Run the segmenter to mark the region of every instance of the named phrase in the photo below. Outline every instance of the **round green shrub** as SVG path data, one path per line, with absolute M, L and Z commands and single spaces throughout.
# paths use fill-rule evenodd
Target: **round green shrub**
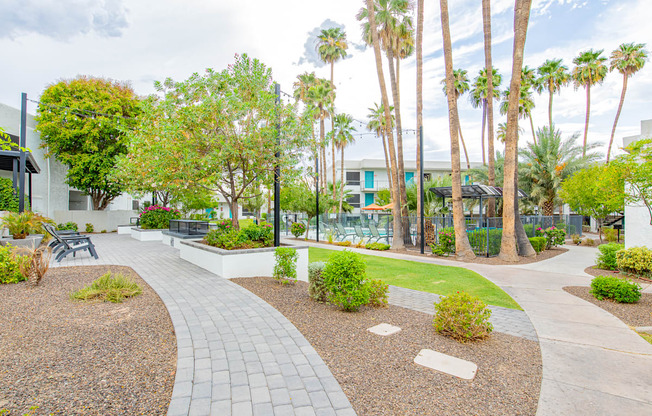
M 540 236 L 542 237 L 530 237 L 529 240 L 532 246 L 537 253 L 541 253 L 545 249 L 547 245 L 547 241 L 546 237 Z
M 290 232 L 295 236 L 293 237 L 297 238 L 304 234 L 306 231 L 306 227 L 303 223 L 295 222 L 291 225 L 291 227 Z
M 369 303 L 369 287 L 365 284 L 366 274 L 366 265 L 361 256 L 356 253 L 345 250 L 331 255 L 322 273 L 325 287 L 328 293 L 328 301 L 340 307 L 346 311 L 357 311 L 361 305 L 365 305 Z
M 313 262 L 308 265 L 309 293 L 310 298 L 316 301 L 321 302 L 327 302 L 327 291 L 323 279 L 323 270 L 326 264 L 325 262 Z
M 596 262 L 598 267 L 602 269 L 609 270 L 617 270 L 618 268 L 616 253 L 620 250 L 624 249 L 624 245 L 615 243 L 610 243 L 598 246 L 599 253 Z
M 623 279 L 611 276 L 598 276 L 591 281 L 591 289 L 590 293 L 598 300 L 611 299 L 619 303 L 635 303 L 641 298 L 641 286 L 636 283 Z
M 621 250 L 616 252 L 617 264 L 619 269 L 630 273 L 644 276 L 648 276 L 652 274 L 652 251 L 646 247 L 630 247 L 632 248 Z
M 163 207 L 155 205 L 146 207 L 140 215 L 140 226 L 144 229 L 165 229 L 169 228 L 169 221 L 173 219 L 180 219 L 181 217 L 179 210 L 167 207 Z
M 448 336 L 462 343 L 469 341 L 479 340 L 488 337 L 493 329 L 492 324 L 488 321 L 491 315 L 491 311 L 486 304 L 476 297 L 464 292 L 459 292 L 443 297 L 439 303 L 435 303 L 435 314 L 433 322 L 433 326 L 437 332 L 443 335 Z

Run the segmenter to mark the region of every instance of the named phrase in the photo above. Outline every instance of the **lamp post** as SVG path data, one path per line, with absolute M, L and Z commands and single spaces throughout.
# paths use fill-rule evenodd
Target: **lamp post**
M 281 94 L 280 85 L 281 84 L 275 83 L 276 105 L 278 113 L 278 117 L 276 125 L 277 135 L 277 149 L 275 154 L 276 164 L 274 171 L 274 246 L 276 247 L 280 246 L 280 167 L 279 163 L 280 155 L 280 92 Z
M 420 126 L 419 133 L 420 155 L 419 154 L 420 161 L 419 182 L 421 191 L 419 196 L 420 200 L 420 234 L 420 253 L 424 254 L 425 247 L 424 234 L 425 221 L 424 216 L 424 176 L 423 169 L 424 171 L 423 148 L 423 126 Z

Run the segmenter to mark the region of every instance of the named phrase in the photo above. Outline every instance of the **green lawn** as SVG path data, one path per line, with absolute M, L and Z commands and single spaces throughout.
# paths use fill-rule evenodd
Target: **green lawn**
M 367 264 L 367 274 L 369 278 L 383 280 L 386 284 L 442 295 L 446 295 L 459 291 L 465 291 L 480 298 L 487 304 L 515 309 L 521 309 L 514 300 L 496 285 L 474 272 L 463 268 L 422 263 L 413 261 L 392 259 L 368 255 L 362 255 Z M 310 247 L 309 252 L 309 261 L 327 261 L 333 250 Z

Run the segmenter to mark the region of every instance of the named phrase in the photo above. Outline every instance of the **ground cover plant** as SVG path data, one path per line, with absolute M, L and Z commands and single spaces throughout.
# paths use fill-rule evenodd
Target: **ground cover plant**
M 412 261 L 392 259 L 368 255 L 360 255 L 367 265 L 366 272 L 369 279 L 379 279 L 387 284 L 446 296 L 459 291 L 465 291 L 470 294 L 478 297 L 487 304 L 516 309 L 520 309 L 517 303 L 496 285 L 474 272 L 463 268 L 430 264 Z M 334 251 L 329 249 L 310 247 L 309 252 L 310 261 L 327 261 L 329 257 Z
M 90 285 L 76 291 L 71 294 L 71 298 L 77 300 L 98 300 L 107 301 L 115 303 L 120 303 L 126 298 L 138 296 L 142 293 L 142 288 L 129 277 L 119 273 L 113 276 L 111 272 L 107 272 Z
M 433 326 L 438 333 L 448 336 L 460 342 L 475 341 L 487 338 L 494 328 L 489 321 L 491 315 L 491 311 L 481 299 L 464 292 L 456 292 L 456 293 L 443 297 L 439 303 L 435 303 L 435 315 L 433 321 Z
M 70 221 L 69 222 L 57 224 L 57 230 L 65 230 L 78 231 L 78 224 L 74 222 Z
M 635 303 L 641 298 L 641 286 L 636 283 L 627 280 L 612 276 L 598 276 L 591 281 L 591 292 L 597 300 L 610 299 L 620 303 Z

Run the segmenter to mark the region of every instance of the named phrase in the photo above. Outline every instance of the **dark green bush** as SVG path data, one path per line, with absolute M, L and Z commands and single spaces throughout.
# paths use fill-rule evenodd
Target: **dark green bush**
M 365 248 L 372 250 L 377 250 L 382 251 L 387 250 L 391 247 L 389 246 L 391 245 L 378 242 L 373 242 L 375 243 L 370 243 L 366 244 Z
M 618 251 L 616 254 L 617 260 L 617 264 L 619 269 L 630 273 L 644 276 L 648 276 L 652 275 L 652 251 L 646 247 L 631 247 L 631 248 Z
M 57 226 L 57 230 L 67 230 L 78 231 L 78 224 L 74 222 L 70 221 L 69 222 L 63 223 L 59 223 Z
M 376 307 L 386 307 L 388 303 L 388 294 L 389 286 L 381 280 L 371 280 L 367 282 L 369 294 L 369 305 Z
M 488 321 L 491 315 L 491 311 L 481 299 L 464 292 L 458 292 L 442 298 L 440 302 L 435 304 L 435 314 L 433 322 L 433 326 L 438 333 L 448 336 L 460 342 L 472 341 L 487 338 L 493 329 L 492 324 Z
M 326 264 L 325 262 L 313 262 L 308 265 L 309 292 L 309 296 L 314 300 L 319 302 L 323 302 L 327 301 L 327 291 L 324 284 L 322 272 Z
M 26 270 L 28 265 L 31 261 L 30 257 L 17 254 L 13 252 L 13 247 L 9 245 L 0 246 L 0 284 L 7 283 L 17 283 L 27 279 L 27 275 L 20 270 Z
M 274 278 L 281 283 L 286 284 L 291 282 L 295 284 L 297 277 L 296 265 L 298 258 L 298 254 L 295 248 L 287 247 L 277 247 L 274 254 L 275 260 L 275 264 L 273 274 Z
M 263 224 L 259 225 L 255 224 L 251 224 L 241 230 L 244 234 L 248 240 L 250 240 L 254 242 L 258 241 L 262 242 L 266 246 L 271 246 L 273 242 L 273 238 L 272 226 L 268 224 Z
M 5 211 L 18 212 L 19 208 L 19 198 L 17 194 L 14 190 L 12 180 L 8 178 L 0 178 L 0 211 Z
M 624 249 L 624 245 L 615 243 L 598 245 L 599 253 L 596 261 L 599 268 L 607 270 L 617 270 L 618 268 L 616 253 L 620 250 Z
M 537 253 L 539 253 L 546 249 L 547 243 L 547 239 L 544 237 L 530 237 L 529 240 L 532 246 Z
M 167 207 L 162 207 L 153 205 L 144 209 L 140 216 L 140 227 L 144 229 L 165 229 L 169 228 L 169 221 L 173 219 L 180 219 L 181 215 L 179 210 Z
M 598 276 L 591 281 L 591 292 L 597 300 L 610 299 L 620 303 L 635 303 L 641 298 L 641 286 L 633 282 L 615 277 L 611 276 Z
M 236 230 L 229 221 L 218 224 L 218 228 L 210 231 L 205 237 L 205 241 L 208 245 L 228 250 L 257 248 L 270 247 L 273 245 L 273 234 L 269 225 L 261 225 L 251 224 L 241 230 Z
M 473 231 L 467 232 L 470 243 L 476 253 L 479 254 L 488 252 L 491 256 L 499 254 L 502 237 L 502 229 L 488 229 L 489 237 L 489 241 L 488 248 L 486 237 L 487 233 L 487 229 L 479 229 Z
M 360 255 L 346 250 L 332 254 L 322 272 L 325 287 L 328 293 L 328 301 L 340 307 L 346 311 L 357 311 L 361 305 L 365 305 L 369 303 L 369 287 L 365 284 L 366 274 L 366 264 Z

